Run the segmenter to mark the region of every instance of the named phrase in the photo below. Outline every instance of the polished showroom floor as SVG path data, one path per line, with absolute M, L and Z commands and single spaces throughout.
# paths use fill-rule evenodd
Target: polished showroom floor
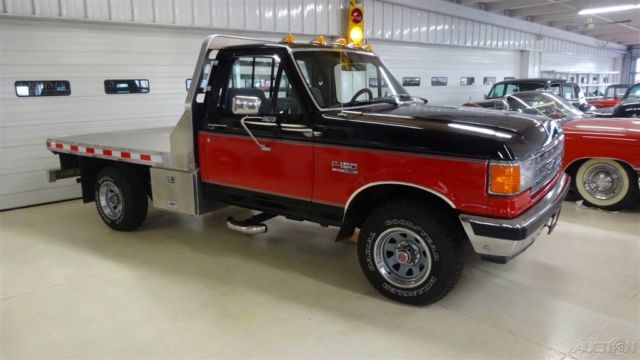
M 436 358 L 637 359 L 640 355 L 640 210 L 610 214 L 565 202 L 560 222 L 552 236 L 542 236 L 530 249 L 505 266 L 483 262 L 467 248 L 467 263 L 461 282 L 445 299 L 429 307 L 413 307 L 394 303 L 379 296 L 360 273 L 353 242 L 333 243 L 336 229 L 276 218 L 268 223 L 271 231 L 261 236 L 249 236 L 229 231 L 223 224 L 227 215 L 246 215 L 247 211 L 229 207 L 198 219 L 151 211 L 143 228 L 133 233 L 115 233 L 102 224 L 93 205 L 72 201 L 0 213 L 0 281 L 1 287 L 0 358 L 33 357 L 41 358 L 150 357 L 283 358 L 287 357 Z

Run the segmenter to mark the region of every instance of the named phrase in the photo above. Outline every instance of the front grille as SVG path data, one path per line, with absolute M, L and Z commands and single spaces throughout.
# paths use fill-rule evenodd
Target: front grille
M 564 143 L 560 137 L 552 144 L 535 155 L 536 162 L 534 182 L 532 188 L 532 193 L 535 193 L 547 184 L 555 175 L 559 170 L 562 164 L 563 148 Z

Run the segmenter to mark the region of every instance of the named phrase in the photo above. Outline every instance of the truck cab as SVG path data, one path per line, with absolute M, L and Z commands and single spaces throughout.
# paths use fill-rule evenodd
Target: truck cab
M 557 222 L 561 203 L 568 190 L 569 178 L 560 170 L 563 150 L 563 132 L 553 123 L 518 114 L 503 114 L 482 110 L 427 106 L 426 102 L 407 93 L 380 59 L 369 48 L 349 46 L 341 42 L 328 44 L 320 37 L 310 44 L 296 44 L 288 36 L 284 42 L 269 42 L 214 34 L 204 41 L 187 98 L 185 111 L 175 128 L 130 132 L 48 138 L 47 147 L 60 156 L 61 169 L 50 172 L 52 179 L 79 175 L 85 202 L 94 202 L 105 224 L 117 230 L 135 230 L 145 219 L 149 199 L 157 209 L 198 216 L 230 204 L 261 212 L 250 219 L 227 221 L 228 228 L 253 235 L 267 230 L 263 223 L 276 215 L 340 228 L 336 240 L 348 239 L 358 231 L 358 256 L 362 270 L 373 286 L 385 296 L 405 303 L 424 304 L 435 302 L 447 294 L 459 279 L 463 265 L 463 244 L 468 241 L 485 260 L 504 263 L 528 248 L 546 227 L 551 231 Z

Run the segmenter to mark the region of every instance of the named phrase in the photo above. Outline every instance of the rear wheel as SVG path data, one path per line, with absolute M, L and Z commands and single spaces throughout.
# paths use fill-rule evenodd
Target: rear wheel
M 95 201 L 98 212 L 105 223 L 113 229 L 121 231 L 130 231 L 139 227 L 145 220 L 148 208 L 148 199 L 144 185 L 140 177 L 134 172 L 127 169 L 113 166 L 109 166 L 101 170 L 97 177 L 95 185 Z
M 366 220 L 361 229 L 358 244 L 358 254 L 361 267 L 371 284 L 383 295 L 397 301 L 409 304 L 419 305 L 430 304 L 444 297 L 456 284 L 462 272 L 463 262 L 462 241 L 455 225 L 432 206 L 418 202 L 406 201 L 398 201 L 383 206 L 374 211 Z
M 638 175 L 630 168 L 626 165 L 612 159 L 596 158 L 587 160 L 578 168 L 574 181 L 574 186 L 581 197 L 590 205 L 607 210 L 619 210 L 628 206 L 638 199 L 640 195 L 640 191 L 638 181 Z

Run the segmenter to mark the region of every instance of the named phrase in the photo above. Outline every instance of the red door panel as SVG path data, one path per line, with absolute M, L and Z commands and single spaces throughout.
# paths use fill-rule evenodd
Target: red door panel
M 208 132 L 200 132 L 198 137 L 201 177 L 203 181 L 229 186 L 307 200 L 311 199 L 313 184 L 313 144 L 300 142 L 259 138 L 260 142 L 271 147 L 271 151 L 261 151 L 254 141 L 247 136 L 231 135 Z

